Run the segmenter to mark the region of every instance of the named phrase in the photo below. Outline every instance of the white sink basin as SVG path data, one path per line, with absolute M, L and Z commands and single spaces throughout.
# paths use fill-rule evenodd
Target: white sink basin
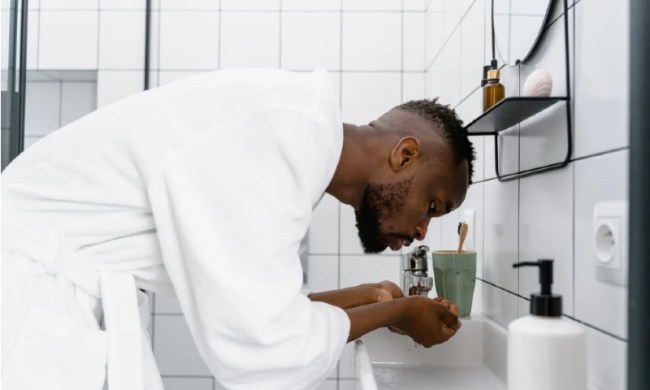
M 463 325 L 460 331 L 448 342 L 428 349 L 415 344 L 410 338 L 394 334 L 385 329 L 373 332 L 356 341 L 355 348 L 355 370 L 357 390 L 379 390 L 390 389 L 407 390 L 411 389 L 444 390 L 505 390 L 505 364 L 506 336 L 502 328 L 480 315 L 473 315 L 472 318 L 462 319 Z

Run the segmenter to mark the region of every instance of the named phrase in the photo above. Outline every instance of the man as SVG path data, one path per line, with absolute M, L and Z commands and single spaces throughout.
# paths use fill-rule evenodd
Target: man
M 343 124 L 325 71 L 297 74 L 276 70 L 232 70 L 207 73 L 131 97 L 95 112 L 47 136 L 16 159 L 4 172 L 2 187 L 2 371 L 3 389 L 101 389 L 106 380 L 109 389 L 159 389 L 162 385 L 146 336 L 147 301 L 139 290 L 162 291 L 173 287 L 201 356 L 222 386 L 234 389 L 307 389 L 316 387 L 336 363 L 345 343 L 386 325 L 428 347 L 448 340 L 458 328 L 457 308 L 444 300 L 403 296 L 396 285 L 386 282 L 330 292 L 301 295 L 302 273 L 298 255 L 299 244 L 309 226 L 312 212 L 325 192 L 354 207 L 361 241 L 367 253 L 395 250 L 425 236 L 430 219 L 447 213 L 462 204 L 471 178 L 473 149 L 454 112 L 432 101 L 408 102 L 364 126 Z

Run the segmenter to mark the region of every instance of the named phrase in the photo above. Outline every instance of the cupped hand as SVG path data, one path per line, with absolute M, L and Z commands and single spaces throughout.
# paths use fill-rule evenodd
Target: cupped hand
M 432 299 L 420 296 L 412 296 L 404 299 L 409 299 L 409 309 L 405 318 L 401 321 L 393 325 L 391 330 L 410 336 L 414 341 L 428 348 L 428 347 L 445 342 L 455 334 L 462 324 L 458 319 L 458 306 L 450 303 L 446 300 L 442 298 L 436 298 Z

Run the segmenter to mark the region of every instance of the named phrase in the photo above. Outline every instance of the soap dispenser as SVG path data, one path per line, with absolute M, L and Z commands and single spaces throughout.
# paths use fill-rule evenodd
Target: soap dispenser
M 511 322 L 508 328 L 508 349 L 507 362 L 508 390 L 587 390 L 586 371 L 586 346 L 584 329 L 575 322 L 562 317 L 562 296 L 550 293 L 553 280 L 553 260 L 543 259 L 535 262 L 522 262 L 514 264 L 513 267 L 532 266 L 539 267 L 539 281 L 541 285 L 541 292 L 530 296 L 530 315 Z

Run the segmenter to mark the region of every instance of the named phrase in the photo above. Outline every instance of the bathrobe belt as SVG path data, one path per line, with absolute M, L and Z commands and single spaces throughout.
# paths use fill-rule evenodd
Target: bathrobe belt
M 9 250 L 28 257 L 44 266 L 47 273 L 60 276 L 87 293 L 101 300 L 107 343 L 107 374 L 108 390 L 142 390 L 144 386 L 144 365 L 154 361 L 152 352 L 147 343 L 143 343 L 143 331 L 147 324 L 141 322 L 141 317 L 148 319 L 147 297 L 137 289 L 133 275 L 129 273 L 101 270 L 88 267 L 76 255 L 77 250 L 61 237 L 49 237 L 34 230 L 20 222 L 14 220 L 2 227 L 3 233 L 3 247 Z M 142 308 L 138 304 L 138 294 L 144 295 Z M 140 313 L 141 308 L 146 312 Z

